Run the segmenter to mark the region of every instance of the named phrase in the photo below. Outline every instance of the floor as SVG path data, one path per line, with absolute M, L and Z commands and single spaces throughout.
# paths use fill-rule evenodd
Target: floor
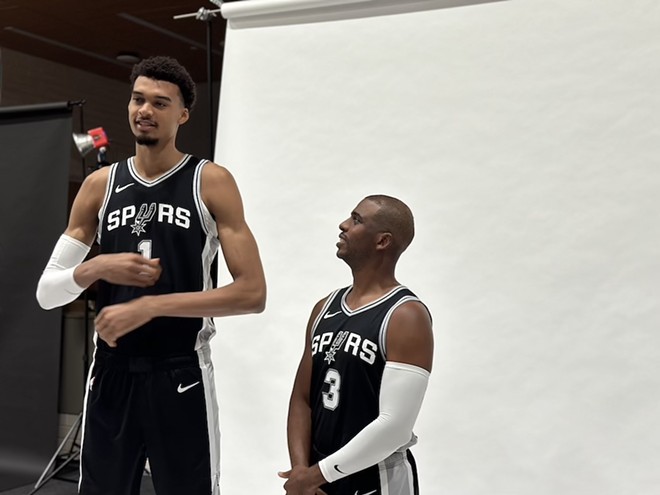
M 45 483 L 34 493 L 40 495 L 77 495 L 77 483 L 53 478 Z M 8 491 L 0 492 L 0 495 L 29 495 L 34 491 L 35 484 L 25 486 L 16 488 Z M 141 495 L 155 495 L 155 493 L 150 477 L 146 476 L 143 479 L 141 491 Z

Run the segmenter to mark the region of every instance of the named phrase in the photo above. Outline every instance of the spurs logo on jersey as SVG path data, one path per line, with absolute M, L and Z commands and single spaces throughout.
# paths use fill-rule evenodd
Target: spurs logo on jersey
M 338 332 L 333 340 L 334 332 L 326 332 L 320 335 L 315 335 L 312 340 L 312 355 L 322 352 L 330 344 L 330 349 L 326 351 L 326 355 L 324 359 L 329 364 L 334 360 L 338 352 L 348 353 L 359 358 L 369 364 L 374 364 L 378 349 L 377 345 L 373 342 L 355 333 L 343 330 Z
M 146 232 L 145 228 L 146 224 L 152 220 L 156 210 L 156 204 L 152 203 L 148 205 L 144 202 L 140 207 L 138 214 L 135 218 L 135 222 L 131 225 L 132 233 L 136 234 L 139 237 L 141 233 L 145 233 Z
M 107 217 L 107 231 L 111 231 L 129 225 L 130 220 L 131 233 L 135 234 L 139 237 L 141 233 L 145 233 L 147 224 L 155 219 L 156 222 L 172 224 L 188 230 L 190 225 L 191 212 L 187 209 L 163 203 L 142 203 L 138 209 L 135 205 L 130 205 L 110 212 Z
M 337 334 L 331 346 L 330 350 L 326 352 L 325 360 L 330 364 L 335 360 L 335 354 L 342 344 L 346 339 L 348 335 L 348 331 L 341 331 L 337 333 Z

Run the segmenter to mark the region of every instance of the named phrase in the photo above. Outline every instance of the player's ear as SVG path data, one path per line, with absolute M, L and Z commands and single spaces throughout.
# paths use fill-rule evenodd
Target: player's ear
M 178 121 L 178 124 L 181 125 L 188 121 L 189 117 L 189 110 L 188 108 L 184 108 L 180 117 Z
M 392 245 L 392 234 L 389 232 L 380 232 L 378 235 L 377 239 L 377 243 L 376 245 L 378 250 L 386 249 L 390 246 Z

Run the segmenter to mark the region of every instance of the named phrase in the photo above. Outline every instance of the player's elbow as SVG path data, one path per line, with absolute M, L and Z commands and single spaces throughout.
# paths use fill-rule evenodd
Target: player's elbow
M 49 310 L 54 309 L 61 306 L 58 300 L 54 297 L 54 293 L 55 289 L 50 286 L 47 281 L 44 281 L 42 276 L 37 286 L 36 295 L 37 301 L 40 307 L 45 310 Z
M 41 283 L 37 287 L 36 294 L 36 298 L 39 305 L 42 309 L 47 310 L 53 309 L 57 306 L 48 301 Z
M 405 430 L 405 432 L 401 430 L 392 436 L 392 441 L 394 449 L 398 449 L 409 443 L 413 437 L 413 433 L 412 429 Z
M 265 284 L 261 284 L 251 291 L 251 298 L 250 309 L 252 313 L 261 313 L 265 310 L 266 304 L 266 288 Z
M 47 267 L 42 274 L 37 285 L 36 296 L 37 301 L 43 309 L 48 310 L 63 306 L 75 300 L 84 289 L 77 284 L 74 279 L 73 274 L 75 267 L 63 270 L 57 269 L 52 269 Z
M 266 290 L 265 283 L 263 283 L 252 281 L 248 283 L 247 280 L 238 281 L 241 287 L 240 294 L 240 311 L 245 314 L 249 314 L 260 313 L 264 311 L 266 303 Z
M 391 448 L 395 450 L 410 442 L 413 435 L 413 425 L 408 421 L 402 418 L 394 417 L 385 413 L 380 413 L 382 414 L 376 419 L 383 424 L 384 436 L 390 443 Z

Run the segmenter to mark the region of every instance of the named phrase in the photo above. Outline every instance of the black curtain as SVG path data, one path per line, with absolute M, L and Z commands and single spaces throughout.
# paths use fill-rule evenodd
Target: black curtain
M 44 105 L 0 108 L 0 491 L 36 481 L 57 448 L 60 353 L 62 318 L 61 310 L 44 311 L 36 304 L 35 293 L 37 282 L 55 243 L 66 226 L 68 181 L 72 136 L 72 110 L 67 102 Z

